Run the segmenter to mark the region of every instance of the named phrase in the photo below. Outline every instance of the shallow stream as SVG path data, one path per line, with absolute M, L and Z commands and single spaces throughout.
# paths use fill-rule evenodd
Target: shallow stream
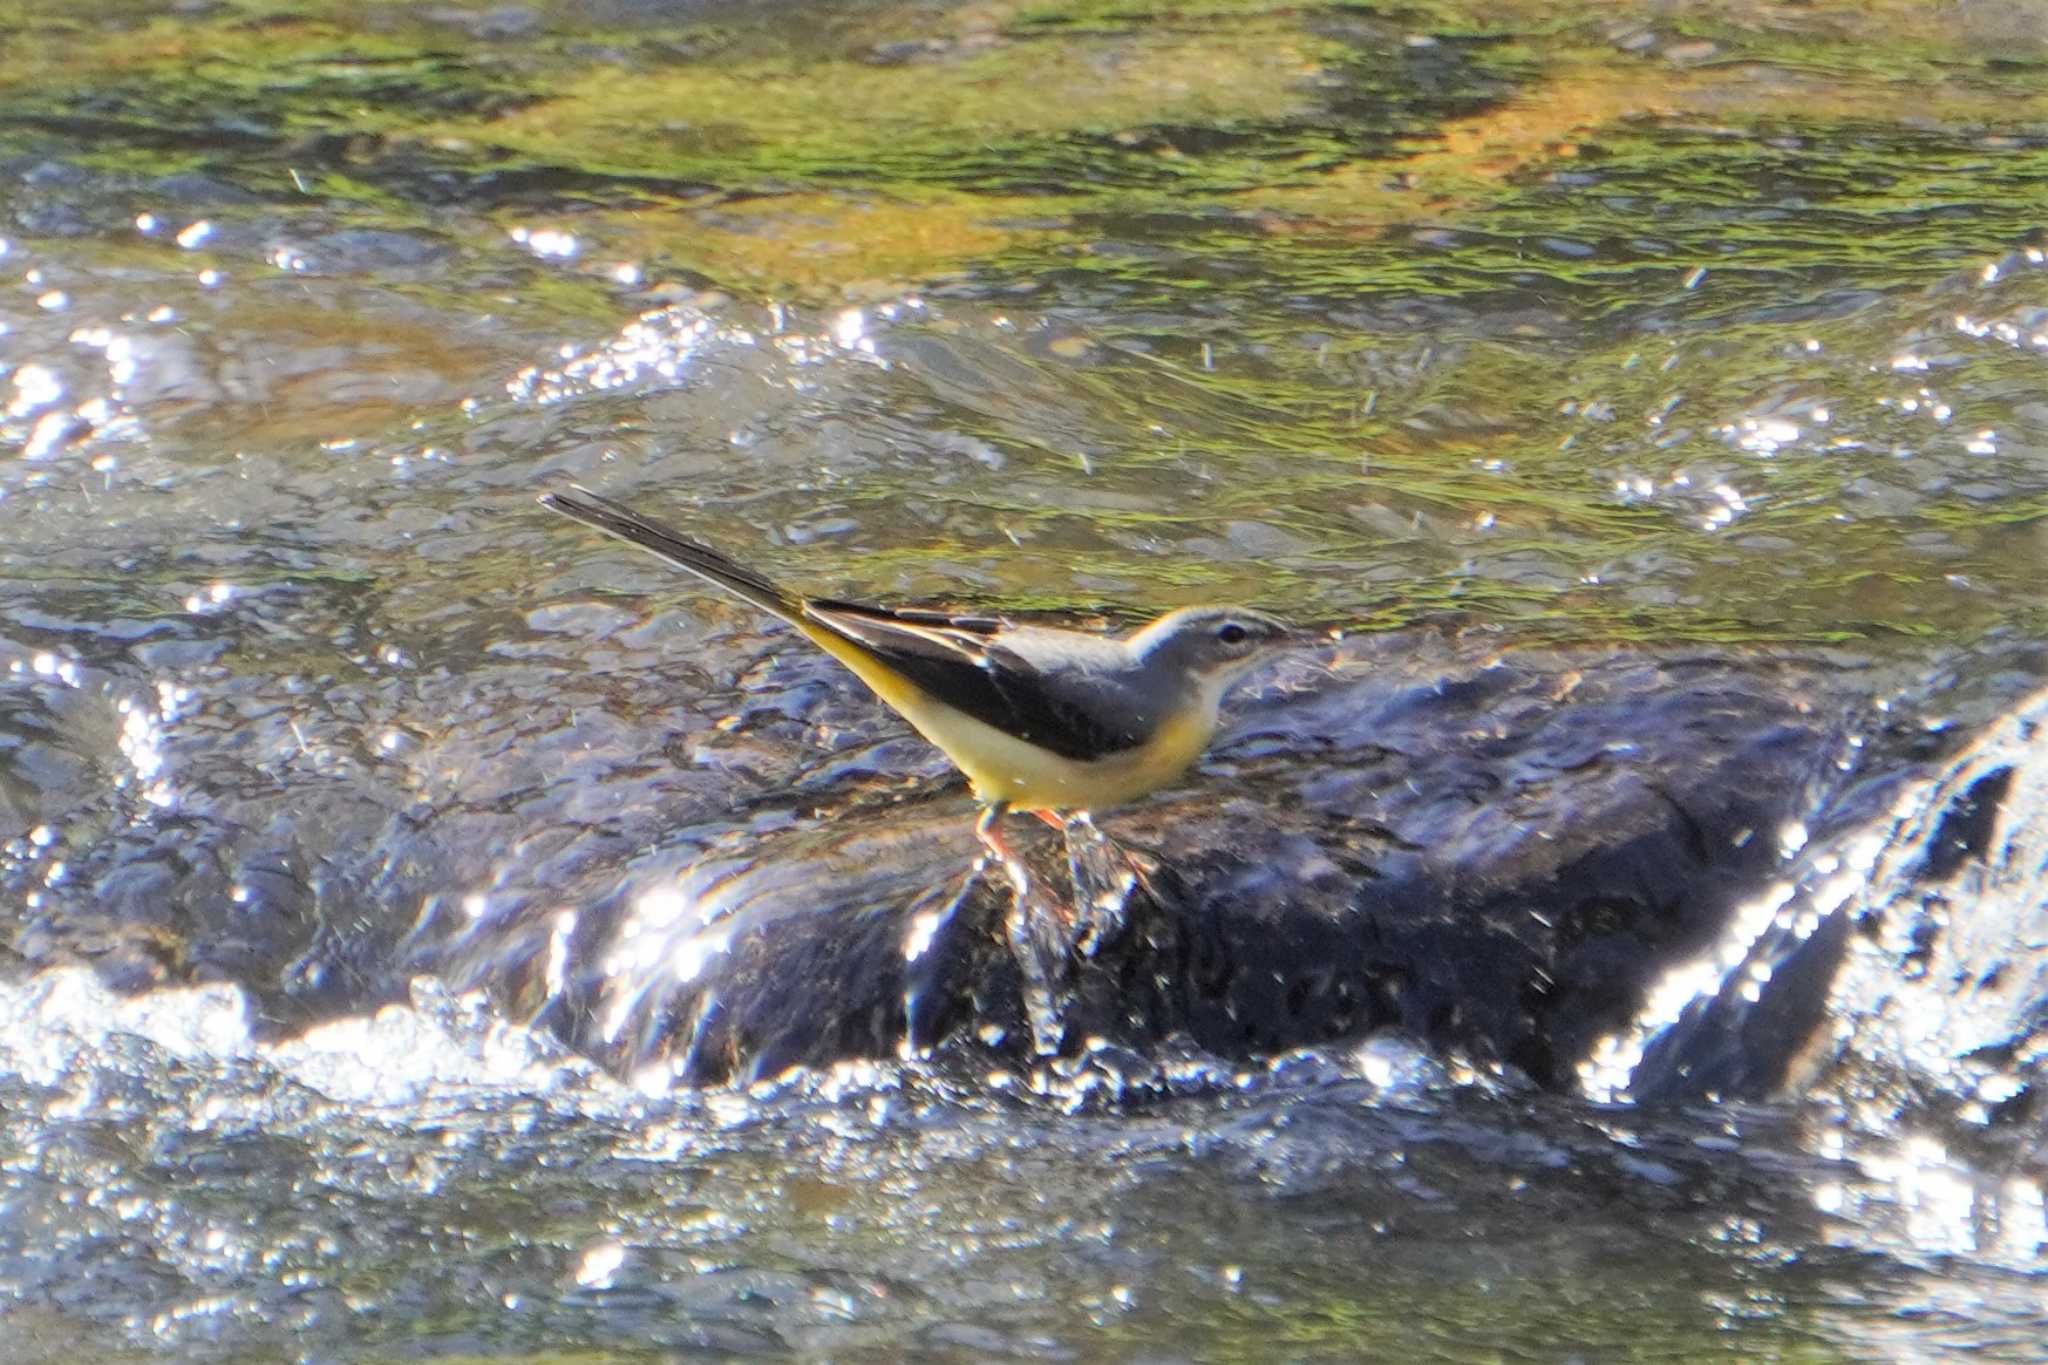
M 719 857 L 894 803 L 971 811 L 941 760 L 784 632 L 533 505 L 538 489 L 572 480 L 639 502 L 810 590 L 859 599 L 942 600 L 1127 621 L 1195 600 L 1244 600 L 1340 630 L 1490 632 L 1503 647 L 1670 648 L 1815 661 L 1866 700 L 1909 694 L 1929 730 L 1978 725 L 2042 681 L 2048 402 L 2048 6 L 2001 3 L 1279 4 L 293 4 L 22 1 L 0 14 L 0 909 L 12 955 L 0 999 L 0 1352 L 18 1360 L 728 1357 L 1197 1360 L 2041 1358 L 2048 1325 L 2041 1157 L 1925 1130 L 1865 1095 L 1669 1108 L 1565 1096 L 1389 1038 L 1249 1066 L 1174 1055 L 1171 1093 L 1118 1094 L 1116 1060 L 991 1077 L 934 1062 L 866 1063 L 697 1093 L 571 1055 L 537 1001 L 459 991 L 414 968 L 454 922 L 548 980 L 547 896 Z M 1231 736 L 1177 800 L 1228 784 Z

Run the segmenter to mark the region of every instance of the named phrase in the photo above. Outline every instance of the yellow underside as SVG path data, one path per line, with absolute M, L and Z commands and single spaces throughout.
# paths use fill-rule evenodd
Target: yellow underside
M 860 647 L 813 623 L 797 622 L 807 636 L 850 669 L 959 767 L 982 802 L 1004 802 L 1021 811 L 1100 811 L 1137 798 L 1174 781 L 1190 767 L 1206 747 L 1216 726 L 1212 708 L 1198 707 L 1185 719 L 1167 724 L 1147 744 L 1096 760 L 1070 760 L 1013 737 L 957 710 L 931 702 L 917 686 Z

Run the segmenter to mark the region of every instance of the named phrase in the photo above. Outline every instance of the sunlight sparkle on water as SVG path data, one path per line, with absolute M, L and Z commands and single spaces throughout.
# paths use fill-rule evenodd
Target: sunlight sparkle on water
M 168 728 L 192 699 L 191 689 L 160 681 L 154 706 L 144 697 L 126 697 L 116 702 L 116 712 L 122 717 L 118 745 L 129 763 L 137 793 L 149 804 L 163 809 L 175 804 L 175 795 L 165 775 L 165 746 Z M 129 778 L 124 775 L 116 785 L 129 786 Z
M 544 967 L 544 982 L 550 997 L 559 997 L 568 987 L 571 964 L 571 950 L 580 917 L 575 910 L 565 908 L 554 913 L 550 920 L 548 947 Z
M 1650 989 L 1629 1028 L 1602 1038 L 1577 1070 L 1586 1095 L 1596 1099 L 1621 1099 L 1652 1041 L 1690 1009 L 1728 987 L 1753 1000 L 1772 976 L 1773 963 L 1750 955 L 1773 927 L 1802 941 L 1867 885 L 1883 848 L 1883 837 L 1867 832 L 1840 849 L 1815 858 L 1797 878 L 1780 881 L 1735 909 L 1718 945 L 1665 973 Z M 1779 853 L 1788 860 L 1804 849 L 1808 834 L 1796 821 L 1779 830 Z
M 204 613 L 218 610 L 232 600 L 238 591 L 234 585 L 226 582 L 216 582 L 203 590 L 189 595 L 184 602 L 185 610 L 190 613 Z
M 556 1090 L 565 1085 L 606 1085 L 587 1062 L 567 1056 L 554 1041 L 501 1018 L 480 990 L 456 994 L 431 978 L 415 977 L 410 984 L 409 1001 L 385 1005 L 370 1017 L 352 1016 L 321 1023 L 295 1038 L 266 1047 L 266 1059 L 302 1083 L 332 1098 L 380 1105 L 417 1103 L 422 1097 L 483 1086 L 534 1094 Z M 429 1187 L 440 1178 L 431 1166 L 417 1175 Z
M 1620 1100 L 1652 1040 L 1681 1017 L 1686 1009 L 1716 993 L 1728 975 L 1730 955 L 1738 963 L 1796 894 L 1797 887 L 1792 881 L 1781 881 L 1735 910 L 1721 946 L 1665 973 L 1651 988 L 1629 1029 L 1603 1037 L 1577 1069 L 1583 1090 L 1589 1097 L 1601 1100 Z
M 1960 314 L 1952 319 L 1954 329 L 1974 339 L 1991 339 L 2013 348 L 2035 350 L 2048 349 L 2048 331 L 2033 329 L 2008 321 L 1987 321 Z
M 588 1248 L 575 1270 L 575 1283 L 586 1288 L 603 1288 L 610 1287 L 618 1270 L 625 1264 L 628 1248 L 617 1242 L 607 1241 Z
M 1745 418 L 1722 428 L 1723 433 L 1733 439 L 1738 448 L 1751 453 L 1768 457 L 1775 456 L 1784 446 L 1797 442 L 1802 430 L 1796 423 L 1780 418 Z
M 77 664 L 70 660 L 62 658 L 45 650 L 34 655 L 29 666 L 40 676 L 54 678 L 67 686 L 75 688 L 80 685 L 81 675 Z
M 23 416 L 62 397 L 64 391 L 62 381 L 55 372 L 42 365 L 31 362 L 18 368 L 13 377 L 15 395 L 5 410 L 8 415 Z
M 1865 1180 L 1874 1183 L 1875 1189 L 1834 1182 L 1815 1190 L 1815 1204 L 1821 1211 L 1866 1222 L 1890 1209 L 1902 1219 L 1908 1242 L 1921 1251 L 1952 1253 L 2002 1252 L 2031 1259 L 2044 1241 L 2041 1192 L 2031 1181 L 2017 1178 L 2003 1182 L 2004 1190 L 1981 1189 L 1976 1172 L 1952 1158 L 1944 1142 L 1930 1136 L 1910 1135 L 1851 1153 Z M 1984 1217 L 1995 1208 L 1998 1217 Z
M 913 916 L 905 933 L 902 952 L 905 960 L 913 962 L 923 956 L 935 940 L 938 932 L 950 915 L 951 907 L 926 911 Z
M 529 367 L 516 373 L 505 386 L 515 400 L 551 405 L 588 392 L 615 389 L 651 380 L 669 383 L 680 380 L 697 352 L 714 337 L 744 344 L 751 339 L 742 334 L 720 333 L 709 318 L 679 307 L 649 311 L 626 325 L 610 342 L 595 350 L 578 354 L 573 347 L 565 349 L 561 366 L 549 368 Z
M 177 233 L 174 239 L 179 247 L 188 250 L 195 250 L 213 234 L 214 226 L 210 221 L 201 219 L 188 225 Z
M 1741 493 L 1731 485 L 1724 483 L 1715 486 L 1712 490 L 1713 495 L 1720 500 L 1721 505 L 1711 510 L 1702 521 L 1705 530 L 1716 530 L 1731 524 L 1736 517 L 1748 511 L 1748 504 Z
M 529 228 L 522 225 L 510 229 L 508 234 L 513 241 L 527 248 L 535 255 L 550 259 L 568 259 L 574 257 L 580 248 L 574 233 L 554 228 Z
M 133 338 L 103 326 L 76 329 L 67 340 L 83 348 L 102 351 L 108 364 L 110 381 L 117 388 L 132 383 L 140 370 Z
M 44 459 L 54 454 L 63 447 L 75 432 L 75 421 L 69 413 L 51 412 L 43 415 L 31 430 L 21 452 L 24 459 L 32 461 Z
M 635 896 L 601 962 L 608 1000 L 600 1012 L 600 1027 L 606 1040 L 614 1040 L 639 1012 L 640 1002 L 648 991 L 694 982 L 711 962 L 730 947 L 736 926 L 723 922 L 733 878 L 719 868 L 692 866 L 679 873 L 672 882 L 656 885 Z

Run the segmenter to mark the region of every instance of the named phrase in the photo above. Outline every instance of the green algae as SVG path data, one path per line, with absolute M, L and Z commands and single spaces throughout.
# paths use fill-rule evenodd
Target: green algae
M 1991 528 L 2030 524 L 2039 498 L 1930 487 L 1913 520 L 1943 538 L 1937 558 L 1898 553 L 1899 524 L 1856 489 L 1909 483 L 1922 433 L 1878 408 L 1894 389 L 1884 354 L 1826 364 L 1864 311 L 1923 289 L 2040 226 L 2048 128 L 2040 48 L 1989 48 L 1913 6 L 1694 7 L 1666 16 L 1586 16 L 1537 5 L 1072 2 L 939 9 L 885 5 L 822 6 L 800 27 L 738 9 L 594 30 L 563 4 L 501 22 L 489 8 L 233 3 L 183 17 L 121 5 L 93 24 L 42 3 L 21 10 L 0 53 L 0 156 L 54 157 L 146 192 L 164 176 L 202 177 L 258 196 L 209 215 L 451 233 L 494 282 L 498 309 L 529 324 L 602 334 L 629 305 L 598 269 L 555 270 L 508 254 L 503 232 L 542 213 L 566 216 L 595 258 L 749 298 L 825 304 L 919 291 L 1082 317 L 1073 356 L 1034 360 L 1049 391 L 1089 418 L 1084 433 L 967 405 L 943 414 L 950 428 L 1007 454 L 1035 484 L 975 487 L 956 528 L 868 560 L 879 577 L 944 591 L 944 564 L 974 564 L 1023 606 L 1110 608 L 1073 586 L 1077 555 L 1094 579 L 1142 584 L 1147 598 L 1251 597 L 1354 624 L 1460 617 L 1598 637 L 1805 640 L 1982 629 L 2022 613 L 2027 574 Z M 1752 377 L 1821 394 L 1856 428 L 1853 445 L 1756 459 L 1723 430 L 1763 407 Z M 394 280 L 395 295 L 449 318 L 475 310 L 464 281 Z M 847 500 L 880 527 L 904 490 L 887 475 Z M 1741 517 L 1715 528 L 1696 492 L 1722 482 L 1744 499 Z M 1828 344 L 1822 363 L 1785 354 L 1809 333 Z M 1056 490 L 1079 476 L 1096 496 L 1069 504 Z
M 1652 1277 L 1595 1255 L 1539 1284 L 1521 1280 L 1479 1286 L 1458 1275 L 1430 1283 L 1389 1284 L 1374 1276 L 1348 1291 L 1334 1285 L 1336 1266 L 1298 1268 L 1292 1256 L 1263 1257 L 1270 1287 L 1275 1267 L 1286 1267 L 1284 1296 L 1240 1291 L 1175 1295 L 1172 1336 L 1202 1344 L 1193 1359 L 1223 1361 L 1259 1358 L 1451 1360 L 1549 1356 L 1668 1361 L 1766 1359 L 1791 1365 L 1826 1365 L 1855 1358 L 1827 1342 L 1811 1313 L 1781 1302 L 1772 1313 L 1757 1312 L 1735 1340 L 1692 1286 L 1728 1271 L 1709 1262 Z M 1161 1332 L 1151 1313 L 1140 1313 L 1133 1322 L 1112 1324 L 1105 1336 L 1139 1355 Z
M 342 5 L 231 5 L 179 20 L 127 11 L 128 23 L 94 28 L 39 5 L 0 61 L 0 145 L 35 129 L 93 129 L 81 160 L 114 169 L 120 146 L 179 147 L 192 170 L 195 144 L 231 145 L 211 169 L 263 194 L 276 193 L 286 161 L 313 184 L 414 204 L 454 186 L 480 208 L 495 194 L 682 209 L 691 195 L 776 199 L 797 192 L 843 196 L 847 227 L 880 204 L 942 212 L 972 240 L 938 245 L 931 269 L 947 274 L 1007 246 L 1072 253 L 1095 214 L 1126 222 L 1149 213 L 1264 218 L 1248 235 L 1210 224 L 1175 234 L 1182 251 L 1244 259 L 1262 284 L 1330 291 L 1370 277 L 1381 289 L 1482 289 L 1518 269 L 1523 241 L 1555 231 L 1559 206 L 1531 190 L 1560 154 L 1552 135 L 1594 133 L 1568 156 L 1614 182 L 1637 170 L 1707 202 L 1753 190 L 1751 156 L 1778 157 L 1787 176 L 1847 178 L 1871 211 L 1949 190 L 1966 165 L 1900 178 L 1894 125 L 1875 125 L 1872 154 L 1858 161 L 1834 138 L 1809 157 L 1773 149 L 1804 131 L 1720 107 L 1740 94 L 1765 107 L 1784 93 L 1615 59 L 1607 32 L 1530 6 L 1294 7 L 1260 3 L 1122 4 L 1083 2 L 930 14 L 914 9 L 829 7 L 806 42 L 724 12 L 704 22 L 577 31 L 562 8 L 534 10 L 533 31 L 502 42 L 386 4 L 363 19 Z M 1926 70 L 1879 40 L 1848 44 L 1821 15 L 1771 31 L 1688 13 L 1665 40 L 1714 44 L 1725 62 L 1761 54 L 1793 73 L 1823 66 L 1839 106 Z M 730 257 L 690 250 L 695 221 L 680 211 L 668 254 L 723 286 L 803 298 L 850 282 L 930 276 L 899 249 L 868 260 L 852 231 L 834 270 L 811 263 L 800 238 L 781 255 L 757 243 L 729 279 Z M 1484 221 L 1498 249 L 1464 243 L 1445 278 L 1401 244 L 1349 259 L 1359 229 L 1428 221 L 1448 208 Z M 2007 127 L 2043 115 L 2023 70 L 1969 60 L 1970 89 L 1944 92 L 1974 110 L 1995 91 Z M 1535 120 L 1531 145 L 1494 144 L 1485 163 L 1456 153 L 1455 123 L 1508 112 L 1525 121 L 1531 104 L 1563 113 Z M 1633 102 L 1673 95 L 1730 117 L 1707 136 L 1625 117 Z M 1606 290 L 1624 282 L 1611 260 L 1545 262 L 1547 282 Z M 1169 292 L 1137 269 L 1070 259 L 1064 266 L 1158 298 Z M 1387 192 L 1359 176 L 1392 160 L 1429 182 L 1425 193 Z M 1738 234 L 1667 247 L 1725 258 L 1773 241 Z M 1993 157 L 1992 182 L 2026 183 L 2036 165 Z M 999 226 L 1023 196 L 1045 199 L 1030 228 Z M 1182 293 L 1219 289 L 1212 275 L 1170 282 Z M 1699 161 L 1674 185 L 1667 172 L 1677 157 Z M 1798 90 L 1801 111 L 1836 112 Z

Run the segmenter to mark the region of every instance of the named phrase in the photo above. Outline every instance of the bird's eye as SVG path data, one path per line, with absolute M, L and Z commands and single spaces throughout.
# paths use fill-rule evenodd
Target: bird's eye
M 1234 646 L 1244 643 L 1249 637 L 1249 630 L 1243 625 L 1232 621 L 1219 627 L 1215 633 L 1217 640 L 1226 645 Z

